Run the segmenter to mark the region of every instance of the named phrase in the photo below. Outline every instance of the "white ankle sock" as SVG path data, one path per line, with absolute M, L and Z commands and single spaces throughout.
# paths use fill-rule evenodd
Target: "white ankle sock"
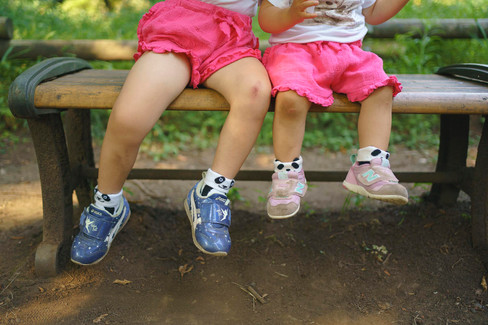
M 123 194 L 123 190 L 122 189 L 119 193 L 111 194 L 106 194 L 102 193 L 98 190 L 97 186 L 94 191 L 94 205 L 99 208 L 102 208 L 106 210 L 112 214 L 114 213 L 116 208 L 119 206 L 122 199 Z
M 212 190 L 225 195 L 229 192 L 230 188 L 234 185 L 234 179 L 229 179 L 222 175 L 216 172 L 209 168 L 206 173 L 204 180 L 204 184 L 211 188 L 211 190 L 205 188 L 205 186 L 202 188 L 202 192 L 201 194 L 205 196 L 212 192 Z
M 299 172 L 302 170 L 303 166 L 303 159 L 301 155 L 300 157 L 296 158 L 291 162 L 282 162 L 277 159 L 275 159 L 274 164 L 274 172 L 289 171 Z

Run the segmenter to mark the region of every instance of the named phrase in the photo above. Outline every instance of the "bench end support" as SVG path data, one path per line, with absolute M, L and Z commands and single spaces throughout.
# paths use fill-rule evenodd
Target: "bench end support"
M 45 60 L 31 67 L 18 76 L 11 85 L 9 90 L 8 101 L 9 107 L 13 115 L 18 118 L 36 118 L 40 115 L 58 112 L 58 110 L 52 109 L 45 109 L 41 110 L 35 107 L 34 100 L 35 90 L 38 84 L 46 80 L 54 78 L 81 70 L 91 68 L 90 64 L 82 59 L 65 57 L 58 57 Z

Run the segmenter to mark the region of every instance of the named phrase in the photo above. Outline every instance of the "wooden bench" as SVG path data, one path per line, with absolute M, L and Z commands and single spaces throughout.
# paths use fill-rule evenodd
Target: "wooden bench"
M 112 71 L 92 69 L 86 61 L 74 58 L 54 58 L 40 62 L 23 73 L 12 83 L 9 94 L 9 106 L 15 117 L 27 119 L 36 152 L 42 190 L 43 210 L 43 240 L 37 249 L 35 260 L 36 272 L 42 276 L 54 276 L 68 257 L 73 233 L 73 207 L 72 196 L 75 191 L 81 207 L 91 203 L 93 186 L 97 176 L 92 147 L 90 113 L 91 109 L 111 109 L 129 71 Z M 433 183 L 429 199 L 440 205 L 451 205 L 455 203 L 461 189 L 471 197 L 472 231 L 473 246 L 483 251 L 488 251 L 488 123 L 485 119 L 482 135 L 479 143 L 475 167 L 468 168 L 466 164 L 470 115 L 488 115 L 488 82 L 488 65 L 465 65 L 449 66 L 440 70 L 438 74 L 418 75 L 397 75 L 405 90 L 394 99 L 393 114 L 440 114 L 440 144 L 436 169 L 431 172 L 400 172 L 396 174 L 401 182 Z M 223 97 L 213 90 L 188 88 L 170 105 L 169 110 L 197 111 L 226 111 L 230 106 Z M 202 170 L 169 170 L 133 169 L 128 178 L 147 179 L 169 179 L 194 180 L 200 178 Z M 314 105 L 311 111 L 341 113 L 359 113 L 359 105 L 348 101 L 344 95 L 335 94 L 335 103 L 326 109 Z M 311 182 L 324 181 L 341 182 L 347 172 L 317 171 L 307 171 L 307 177 Z M 270 180 L 272 171 L 249 171 L 243 170 L 235 177 L 240 180 Z

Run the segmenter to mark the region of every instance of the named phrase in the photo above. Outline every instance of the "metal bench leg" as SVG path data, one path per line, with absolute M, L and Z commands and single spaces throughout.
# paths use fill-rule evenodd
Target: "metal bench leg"
M 36 273 L 40 276 L 53 276 L 57 274 L 60 268 L 67 260 L 73 229 L 73 213 L 71 175 L 64 132 L 60 114 L 46 114 L 34 119 L 29 119 L 28 123 L 35 148 L 39 171 L 42 191 L 43 213 L 43 240 L 37 248 L 35 259 L 35 265 Z
M 472 221 L 472 232 L 473 246 L 482 252 L 482 258 L 485 263 L 485 266 L 488 266 L 488 199 L 488 117 L 485 117 L 485 120 L 480 141 L 478 146 L 478 150 L 472 185 L 471 205 Z
M 436 171 L 441 172 L 463 173 L 466 166 L 469 133 L 469 115 L 441 115 L 440 136 L 440 141 Z M 460 189 L 460 184 L 433 184 L 429 195 L 428 200 L 433 202 L 440 206 L 451 206 L 456 203 Z
M 90 167 L 94 167 L 94 156 L 93 152 L 91 132 L 90 110 L 68 110 L 65 117 L 66 132 L 66 136 L 73 182 L 72 185 L 75 190 L 79 204 L 81 208 L 88 206 L 92 201 L 93 193 L 93 189 L 95 185 L 95 181 L 87 179 L 82 173 L 82 166 Z

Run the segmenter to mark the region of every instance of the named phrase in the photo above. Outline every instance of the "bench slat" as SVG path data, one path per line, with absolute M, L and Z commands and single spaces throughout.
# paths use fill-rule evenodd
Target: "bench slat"
M 488 87 L 483 84 L 432 74 L 418 75 L 396 75 L 403 86 L 403 91 L 394 99 L 393 113 L 466 114 L 488 114 Z M 46 108 L 67 109 L 71 108 L 94 109 L 111 109 L 128 74 L 128 70 L 102 70 L 88 69 L 76 73 L 67 75 L 40 84 L 36 87 L 34 102 L 36 107 L 42 109 Z M 227 111 L 229 106 L 226 100 L 218 93 L 209 89 L 192 89 L 188 88 L 167 108 L 171 110 Z M 333 105 L 327 108 L 316 105 L 312 106 L 311 111 L 316 112 L 326 111 L 331 112 L 354 113 L 359 112 L 359 104 L 349 102 L 343 94 L 334 94 L 335 101 Z M 469 101 L 469 107 L 465 106 Z

